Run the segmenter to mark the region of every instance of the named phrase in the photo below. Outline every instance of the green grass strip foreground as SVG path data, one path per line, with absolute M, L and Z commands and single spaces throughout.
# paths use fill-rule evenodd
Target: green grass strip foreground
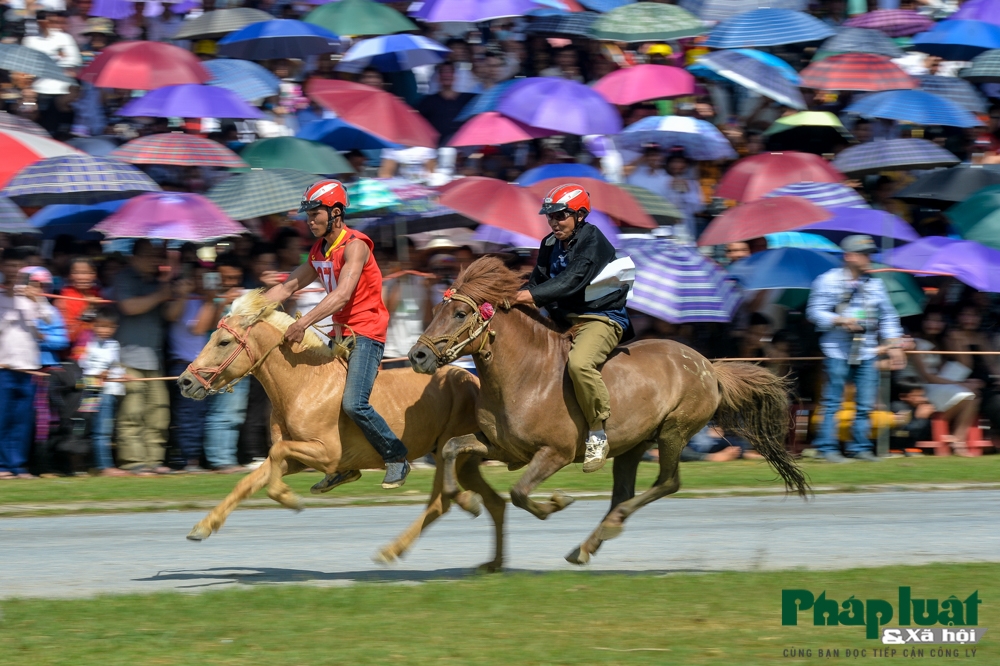
M 181 503 L 191 501 L 222 500 L 240 476 L 207 474 L 135 478 L 72 478 L 0 481 L 0 505 L 19 504 L 43 505 L 82 502 L 158 502 Z M 860 486 L 876 484 L 1000 483 L 1000 454 L 976 458 L 940 457 L 896 458 L 876 464 L 860 463 L 841 465 L 802 461 L 813 486 L 834 486 L 839 490 L 853 490 Z M 781 490 L 782 486 L 770 468 L 761 461 L 736 461 L 725 463 L 684 463 L 681 470 L 682 492 L 741 488 L 765 491 Z M 380 489 L 382 472 L 366 472 L 361 480 L 322 496 L 337 499 L 380 500 L 424 498 L 430 490 L 434 470 L 414 470 L 403 489 L 394 492 Z M 611 464 L 594 474 L 583 474 L 580 465 L 572 465 L 557 474 L 542 486 L 541 491 L 560 488 L 570 493 L 610 493 L 612 482 Z M 522 471 L 509 472 L 503 467 L 483 467 L 483 473 L 499 492 L 506 492 Z M 307 496 L 309 487 L 320 479 L 316 473 L 287 476 L 289 485 L 297 492 Z M 658 465 L 643 462 L 639 472 L 639 487 L 649 487 L 657 474 Z
M 1000 664 L 1000 584 L 995 565 L 941 565 L 839 571 L 641 575 L 589 572 L 479 576 L 417 584 L 362 583 L 334 588 L 271 586 L 190 594 L 169 593 L 74 600 L 16 600 L 0 602 L 0 662 L 10 665 L 86 665 L 297 664 L 721 664 L 732 665 L 845 663 L 954 663 L 952 659 L 934 658 L 925 646 L 923 659 L 903 658 L 900 645 L 894 658 L 878 658 L 873 650 L 886 648 L 879 641 L 864 639 L 864 626 L 813 627 L 809 612 L 799 614 L 800 626 L 781 626 L 781 589 L 802 588 L 841 601 L 848 598 L 897 600 L 899 586 L 911 586 L 913 598 L 965 598 L 977 589 L 981 601 L 978 624 L 991 630 L 978 645 L 959 648 L 962 663 Z M 840 660 L 817 657 L 819 650 L 840 650 Z M 785 657 L 785 650 L 811 650 L 812 657 Z M 711 568 L 711 562 L 692 562 L 692 568 Z M 844 657 L 847 649 L 859 651 L 857 659 Z

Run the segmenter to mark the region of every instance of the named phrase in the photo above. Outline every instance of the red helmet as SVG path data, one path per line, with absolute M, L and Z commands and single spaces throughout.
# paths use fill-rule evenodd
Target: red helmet
M 322 206 L 330 208 L 338 204 L 345 210 L 349 205 L 349 197 L 346 188 L 340 181 L 333 179 L 326 179 L 318 182 L 306 189 L 299 208 L 299 212 L 311 210 Z
M 572 182 L 555 187 L 549 191 L 544 199 L 540 214 L 545 215 L 565 210 L 575 213 L 582 211 L 585 217 L 591 208 L 589 196 L 583 187 Z

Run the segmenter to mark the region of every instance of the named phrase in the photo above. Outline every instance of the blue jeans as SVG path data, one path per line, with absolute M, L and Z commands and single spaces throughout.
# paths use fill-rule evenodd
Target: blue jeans
M 99 409 L 94 421 L 92 441 L 94 452 L 94 464 L 97 469 L 101 470 L 114 467 L 114 462 L 111 451 L 111 441 L 113 436 L 117 403 L 117 396 L 105 393 L 100 396 Z
M 842 404 L 845 384 L 850 381 L 854 383 L 856 388 L 856 416 L 852 426 L 852 438 L 845 444 L 846 453 L 852 455 L 865 451 L 873 451 L 873 445 L 869 438 L 870 428 L 870 414 L 873 408 L 878 388 L 878 376 L 874 358 L 862 361 L 858 365 L 852 366 L 842 359 L 828 358 L 824 362 L 827 378 L 822 398 L 823 420 L 813 446 L 822 453 L 839 451 L 836 415 Z
M 197 464 L 203 454 L 207 414 L 214 397 L 209 397 L 203 400 L 196 400 L 182 396 L 176 388 L 172 386 L 171 399 L 171 422 L 170 427 L 172 443 L 171 452 L 174 465 L 184 466 L 193 461 Z M 173 360 L 168 367 L 169 374 L 177 376 L 186 370 L 188 362 Z M 242 382 L 233 389 L 240 390 Z
M 369 403 L 369 399 L 382 357 L 384 348 L 383 343 L 358 335 L 348 362 L 348 368 L 342 400 L 342 410 L 362 431 L 369 442 L 386 462 L 396 462 L 404 460 L 407 454 L 407 449 L 403 443 L 391 430 L 386 422 Z
M 31 447 L 31 439 L 34 423 L 34 408 L 35 384 L 31 375 L 11 370 L 0 370 L 0 470 L 16 474 L 27 473 L 26 465 Z
M 223 392 L 207 398 L 208 406 L 205 422 L 204 451 L 210 468 L 221 468 L 237 465 L 237 446 L 240 430 L 246 418 L 246 411 L 249 394 L 249 383 L 245 380 L 233 386 L 233 393 Z

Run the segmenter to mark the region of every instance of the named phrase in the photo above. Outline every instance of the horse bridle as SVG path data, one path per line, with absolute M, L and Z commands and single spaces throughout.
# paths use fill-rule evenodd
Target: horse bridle
M 232 334 L 238 343 L 236 347 L 222 363 L 214 367 L 195 367 L 192 363 L 188 365 L 187 369 L 206 390 L 208 395 L 212 395 L 226 391 L 232 394 L 234 385 L 253 372 L 267 357 L 275 349 L 282 344 L 282 339 L 258 359 L 256 359 L 253 350 L 249 345 L 249 332 L 257 322 L 250 324 L 244 331 L 242 335 L 226 323 L 227 317 L 219 320 L 217 328 L 224 330 Z M 249 357 L 252 365 L 244 374 L 232 381 L 216 389 L 211 386 L 214 382 L 245 350 Z M 202 376 L 202 372 L 210 373 L 207 378 Z
M 490 325 L 493 309 L 491 305 L 487 311 L 489 316 L 484 316 L 482 309 L 489 304 L 477 305 L 474 300 L 462 294 L 457 293 L 454 289 L 447 289 L 444 294 L 442 302 L 446 303 L 453 300 L 465 303 L 472 308 L 472 313 L 454 333 L 432 338 L 423 333 L 418 339 L 418 343 L 427 346 L 437 358 L 439 366 L 451 363 L 459 357 L 462 349 L 489 329 L 491 335 Z M 484 337 L 479 348 L 475 353 L 482 353 L 488 339 Z M 438 345 L 443 343 L 445 347 L 444 351 L 438 351 Z

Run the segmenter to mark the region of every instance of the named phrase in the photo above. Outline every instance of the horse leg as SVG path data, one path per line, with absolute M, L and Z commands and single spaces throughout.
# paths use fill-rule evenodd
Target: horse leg
M 633 498 L 635 494 L 635 484 L 638 467 L 642 457 L 649 446 L 648 442 L 639 445 L 628 451 L 617 456 L 613 460 L 613 490 L 608 517 L 621 504 Z M 596 553 L 603 541 L 598 527 L 590 536 L 565 558 L 568 562 L 581 565 L 589 562 L 591 556 Z
M 461 454 L 471 454 L 484 458 L 498 458 L 501 454 L 486 438 L 482 432 L 451 438 L 441 449 L 442 466 L 444 470 L 443 487 L 443 492 L 445 496 L 456 501 L 459 505 L 468 510 L 463 499 L 458 498 L 459 490 L 456 461 Z
M 503 529 L 505 509 L 505 501 L 487 482 L 482 476 L 480 468 L 481 459 L 476 456 L 470 456 L 459 465 L 458 475 L 461 485 L 470 491 L 477 493 L 481 498 L 494 523 L 495 533 L 495 556 L 493 560 L 482 565 L 477 570 L 492 573 L 500 570 L 503 563 Z
M 549 446 L 544 446 L 537 451 L 528 465 L 524 473 L 510 491 L 510 495 L 512 504 L 528 511 L 541 520 L 545 520 L 549 515 L 564 509 L 573 503 L 573 499 L 559 491 L 554 492 L 549 502 L 536 502 L 530 498 L 530 494 L 535 488 L 562 468 L 572 462 L 575 455 L 575 448 L 568 456 Z
M 271 461 L 269 457 L 257 468 L 240 480 L 228 496 L 203 519 L 197 523 L 186 538 L 193 541 L 200 541 L 207 538 L 222 527 L 226 519 L 241 502 L 254 494 L 266 485 L 269 479 L 271 470 Z
M 389 564 L 405 554 L 424 530 L 439 517 L 448 511 L 451 499 L 442 494 L 444 475 L 444 469 L 439 456 L 435 456 L 437 464 L 431 492 L 428 503 L 420 517 L 402 532 L 394 542 L 376 552 L 373 556 L 374 562 L 382 564 Z
M 300 512 L 304 507 L 302 500 L 282 479 L 283 475 L 296 472 L 306 467 L 326 470 L 334 463 L 329 454 L 327 445 L 317 440 L 301 441 L 291 441 L 283 439 L 272 444 L 268 459 L 272 461 L 272 473 L 269 478 L 267 493 L 269 497 L 287 508 Z

